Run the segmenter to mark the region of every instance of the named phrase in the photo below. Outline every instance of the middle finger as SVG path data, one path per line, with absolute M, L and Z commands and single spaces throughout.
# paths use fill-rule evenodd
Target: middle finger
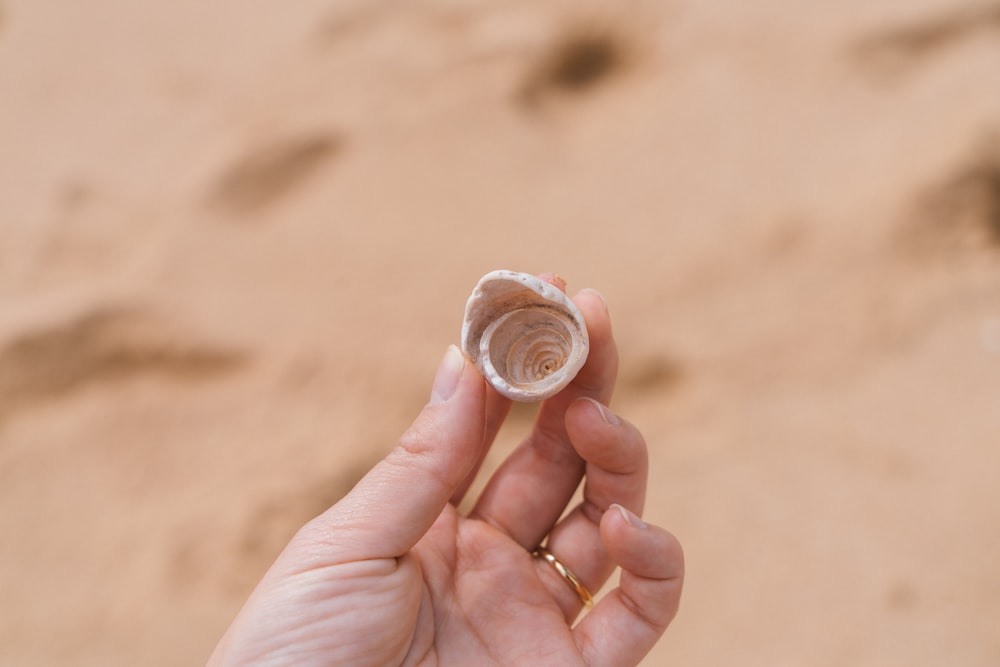
M 543 403 L 532 432 L 491 477 L 469 516 L 487 522 L 505 533 L 526 549 L 533 549 L 550 530 L 565 508 L 582 479 L 585 467 L 584 462 L 571 443 L 566 423 L 566 411 L 578 398 L 589 397 L 605 403 L 609 402 L 617 372 L 617 352 L 612 335 L 609 317 L 602 298 L 596 292 L 584 290 L 573 299 L 585 317 L 590 340 L 590 350 L 586 364 L 570 384 L 556 396 Z

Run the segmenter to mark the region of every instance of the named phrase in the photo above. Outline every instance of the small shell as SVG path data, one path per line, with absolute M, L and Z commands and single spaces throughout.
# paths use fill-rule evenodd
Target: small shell
M 501 394 L 516 401 L 529 402 L 539 401 L 555 395 L 573 379 L 585 363 L 589 349 L 589 340 L 584 319 L 580 311 L 562 290 L 530 274 L 499 270 L 488 274 L 479 281 L 467 303 L 462 331 L 462 349 L 492 386 Z

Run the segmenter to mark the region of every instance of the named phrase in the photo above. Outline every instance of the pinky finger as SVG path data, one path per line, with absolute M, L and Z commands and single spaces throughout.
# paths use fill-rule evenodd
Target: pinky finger
M 586 665 L 637 665 L 651 649 L 676 615 L 681 594 L 684 570 L 683 551 L 675 537 L 663 529 L 646 524 L 629 511 L 617 505 L 612 505 L 602 518 L 600 527 L 601 537 L 612 558 L 622 569 L 620 585 L 603 598 L 598 604 L 574 629 L 576 642 Z

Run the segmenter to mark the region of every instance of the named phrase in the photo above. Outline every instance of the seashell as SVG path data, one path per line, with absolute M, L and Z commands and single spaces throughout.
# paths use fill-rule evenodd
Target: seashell
M 462 348 L 488 382 L 501 394 L 516 401 L 527 402 L 541 401 L 554 395 L 570 383 L 585 363 L 589 349 L 589 338 L 582 313 L 562 290 L 530 274 L 498 269 L 482 277 L 467 302 L 461 337 Z

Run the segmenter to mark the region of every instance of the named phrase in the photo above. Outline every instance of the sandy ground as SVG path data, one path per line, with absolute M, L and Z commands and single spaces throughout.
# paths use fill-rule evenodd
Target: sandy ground
M 598 287 L 609 300 L 624 364 L 614 408 L 644 429 L 654 466 L 648 517 L 673 529 L 687 548 L 688 579 L 680 616 L 644 665 L 997 666 L 1000 654 L 1000 4 L 947 0 L 582 2 L 302 1 L 296 3 L 0 0 L 0 664 L 17 665 L 200 665 L 259 576 L 296 527 L 340 497 L 391 444 L 424 402 L 437 360 L 458 335 L 465 298 L 480 275 L 495 268 L 560 272 L 574 288 Z M 530 411 L 517 410 L 489 462 L 493 466 L 529 427 Z

